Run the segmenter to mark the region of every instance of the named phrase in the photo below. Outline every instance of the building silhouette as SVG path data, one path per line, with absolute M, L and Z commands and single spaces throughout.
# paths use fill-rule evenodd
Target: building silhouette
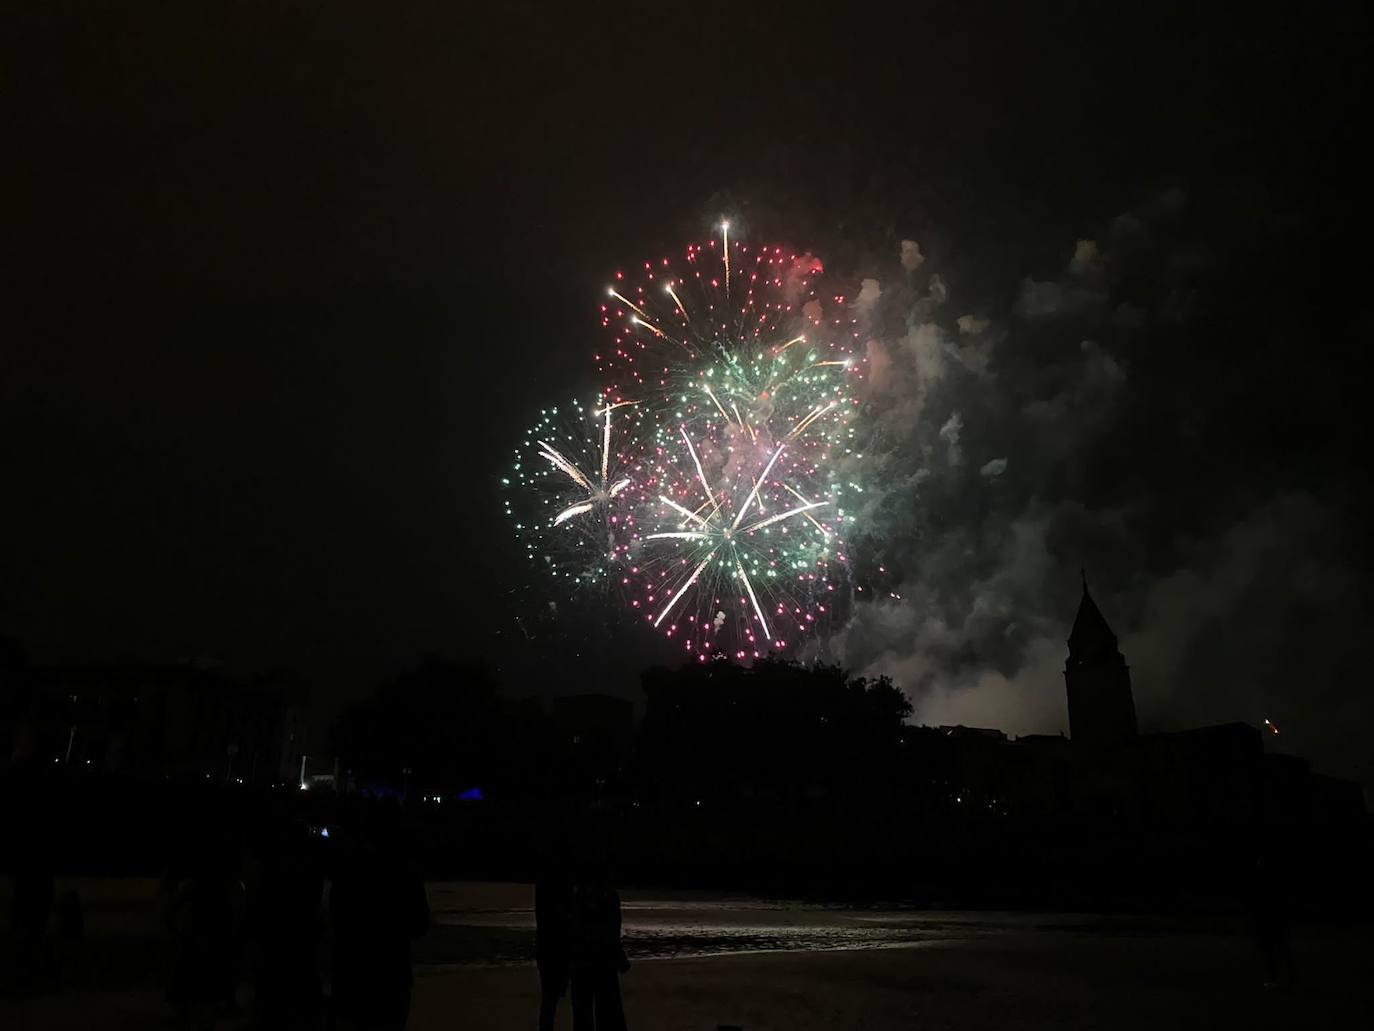
M 309 728 L 310 686 L 289 671 L 276 671 L 246 680 L 233 679 L 210 662 L 185 660 L 176 663 L 25 667 L 0 670 L 0 762 L 29 757 L 48 765 L 80 767 L 111 774 L 264 785 L 296 782 Z
M 1117 746 L 1137 738 L 1138 732 L 1129 668 L 1119 649 L 1117 639 L 1089 592 L 1084 574 L 1082 598 L 1068 642 L 1069 652 L 1064 672 L 1067 694 L 1071 738 L 1078 745 L 1093 747 Z

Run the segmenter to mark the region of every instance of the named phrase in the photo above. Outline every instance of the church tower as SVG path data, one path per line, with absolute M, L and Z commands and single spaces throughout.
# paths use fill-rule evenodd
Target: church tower
M 1084 573 L 1081 603 L 1068 642 L 1069 653 L 1064 673 L 1066 684 L 1071 740 L 1092 746 L 1108 746 L 1122 743 L 1136 737 L 1138 732 L 1128 667 L 1118 647 L 1117 639 L 1089 593 Z

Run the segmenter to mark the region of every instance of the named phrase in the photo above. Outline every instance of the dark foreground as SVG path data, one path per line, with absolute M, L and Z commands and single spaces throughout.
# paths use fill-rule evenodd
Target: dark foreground
M 841 909 L 626 892 L 626 936 L 635 964 L 623 983 L 631 1028 L 671 1031 L 737 1025 L 750 1031 L 872 1028 L 1276 1028 L 1362 1026 L 1374 1009 L 1374 937 L 1367 928 L 1300 927 L 1293 941 L 1299 981 L 1291 987 L 1265 989 L 1257 947 L 1240 924 L 1046 915 L 951 914 Z M 418 947 L 411 1029 L 517 1029 L 533 1026 L 537 1008 L 536 971 L 518 959 L 528 927 L 528 889 L 517 885 L 430 885 L 436 925 Z M 170 1026 L 159 980 L 167 952 L 146 904 L 148 882 L 86 883 L 82 895 L 90 900 L 86 940 L 64 958 L 66 988 L 27 1000 L 0 1000 L 0 1026 L 7 1028 L 153 1028 Z M 248 1022 L 224 1019 L 219 1028 L 248 1027 Z

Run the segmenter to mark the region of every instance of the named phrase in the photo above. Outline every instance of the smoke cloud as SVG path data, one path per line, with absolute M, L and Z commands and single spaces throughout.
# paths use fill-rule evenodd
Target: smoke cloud
M 1277 722 L 1291 751 L 1323 755 L 1331 772 L 1374 782 L 1374 767 L 1345 731 L 1353 703 L 1366 721 L 1374 712 L 1367 693 L 1352 703 L 1350 685 L 1360 674 L 1357 651 L 1374 623 L 1363 581 L 1351 570 L 1365 548 L 1358 518 L 1344 506 L 1339 482 L 1304 474 L 1303 461 L 1256 468 L 1250 434 L 1277 402 L 1263 393 L 1284 388 L 1261 377 L 1276 359 L 1268 349 L 1235 347 L 1230 340 L 1264 321 L 1244 283 L 1190 222 L 1184 197 L 1175 190 L 1105 223 L 1091 238 L 1065 240 L 1060 267 L 1026 275 L 1004 296 L 969 296 L 910 239 L 863 283 L 854 306 L 862 333 L 864 446 L 846 460 L 843 478 L 867 485 L 855 509 L 854 600 L 847 623 L 826 643 L 831 656 L 867 675 L 889 674 L 912 699 L 919 723 L 993 725 L 1015 734 L 1068 730 L 1062 671 L 1083 568 L 1131 666 L 1137 706 L 1144 731 L 1230 721 Z M 1229 328 L 1226 313 L 1247 312 Z
M 908 272 L 913 272 L 923 264 L 925 259 L 917 242 L 910 240 L 902 240 L 900 247 L 900 260 L 902 268 Z

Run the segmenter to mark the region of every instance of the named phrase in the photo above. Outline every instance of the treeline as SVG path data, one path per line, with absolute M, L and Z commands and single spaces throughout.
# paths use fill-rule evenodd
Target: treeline
M 688 665 L 678 670 L 653 669 L 643 675 L 646 709 L 628 775 L 635 793 L 650 799 L 688 796 L 719 801 L 742 794 L 780 798 L 799 797 L 821 790 L 836 792 L 873 789 L 892 782 L 902 748 L 912 704 L 887 678 L 853 678 L 839 666 L 807 665 L 770 658 L 745 668 L 726 662 Z
M 621 726 L 613 697 L 604 699 L 607 719 L 600 722 L 558 701 L 504 698 L 493 670 L 482 664 L 429 657 L 409 671 L 379 686 L 369 698 L 345 712 L 335 727 L 332 743 L 345 789 L 378 794 L 445 794 L 478 787 L 488 800 L 518 800 L 585 795 L 643 801 L 683 797 L 718 799 L 743 792 L 783 796 L 816 789 L 849 790 L 884 782 L 893 775 L 903 747 L 912 705 L 888 678 L 854 678 L 840 667 L 767 659 L 745 668 L 725 661 L 644 672 L 642 714 L 636 728 L 626 703 Z

